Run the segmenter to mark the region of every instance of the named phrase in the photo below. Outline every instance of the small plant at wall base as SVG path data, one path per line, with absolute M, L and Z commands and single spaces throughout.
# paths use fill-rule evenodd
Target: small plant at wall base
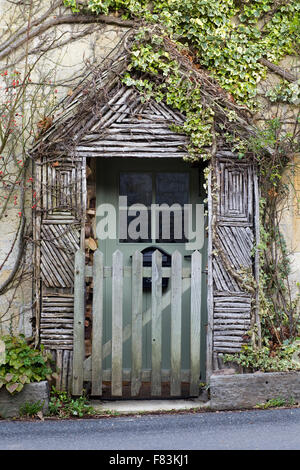
M 274 408 L 278 407 L 282 407 L 295 406 L 295 401 L 292 397 L 288 400 L 284 399 L 285 398 L 277 397 L 279 398 L 274 398 L 269 400 L 265 403 L 260 403 L 255 406 L 255 408 L 262 409 Z
M 73 398 L 66 392 L 57 391 L 53 386 L 52 388 L 51 395 L 49 405 L 49 412 L 50 416 L 56 416 L 62 418 L 78 417 L 82 417 L 87 415 L 91 415 L 95 413 L 93 407 L 89 405 L 86 396 L 81 396 L 77 398 Z
M 7 335 L 0 337 L 0 342 L 5 345 L 5 354 L 2 353 L 0 365 L 0 388 L 5 387 L 8 392 L 12 394 L 19 392 L 23 389 L 24 385 L 33 382 L 39 382 L 45 380 L 50 380 L 57 377 L 56 373 L 52 371 L 51 364 L 52 360 L 50 355 L 45 353 L 43 346 L 38 349 L 35 349 L 26 343 L 25 339 L 21 334 L 19 337 Z
M 20 416 L 23 417 L 29 417 L 42 416 L 42 411 L 44 406 L 44 402 L 40 401 L 36 401 L 38 402 L 30 403 L 26 402 L 25 404 L 20 407 L 19 412 Z

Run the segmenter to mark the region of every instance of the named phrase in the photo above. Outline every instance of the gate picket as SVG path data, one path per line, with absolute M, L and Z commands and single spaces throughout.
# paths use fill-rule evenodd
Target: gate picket
M 123 321 L 123 253 L 119 250 L 114 252 L 112 259 L 112 370 L 111 391 L 113 396 L 122 396 L 122 367 L 123 351 L 122 353 L 123 345 L 122 339 Z
M 93 259 L 93 279 L 94 283 L 93 300 L 93 318 L 92 341 L 92 395 L 102 395 L 102 375 L 103 347 L 102 343 L 103 327 L 103 297 L 104 291 L 103 286 L 104 272 L 103 253 L 96 249 Z
M 131 377 L 131 392 L 132 396 L 138 395 L 141 385 L 142 355 L 142 309 L 143 305 L 142 301 L 143 289 L 143 257 L 141 252 L 137 251 L 133 254 L 132 261 L 132 342 Z
M 161 322 L 162 304 L 162 254 L 157 250 L 152 255 L 152 362 L 151 385 L 151 394 L 158 397 L 161 393 L 161 340 L 162 326 Z
M 172 255 L 171 278 L 171 379 L 170 390 L 171 396 L 177 396 L 181 395 L 181 315 L 182 293 L 182 254 L 176 250 Z
M 200 346 L 201 324 L 201 273 L 202 257 L 199 251 L 195 251 L 192 255 L 191 274 L 191 315 L 190 338 L 191 349 L 190 366 L 191 373 L 190 376 L 190 396 L 198 396 L 199 392 L 200 370 Z

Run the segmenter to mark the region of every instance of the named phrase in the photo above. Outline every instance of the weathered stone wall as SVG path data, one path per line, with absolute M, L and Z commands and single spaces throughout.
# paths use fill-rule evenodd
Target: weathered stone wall
M 290 276 L 291 286 L 294 298 L 298 295 L 299 291 L 300 273 L 300 153 L 294 157 L 289 168 L 284 175 L 285 181 L 289 188 L 289 194 L 287 199 L 283 202 L 280 213 L 280 220 L 281 230 L 287 244 L 287 249 L 290 255 L 291 265 L 291 274 Z M 262 127 L 268 119 L 277 117 L 286 123 L 284 130 L 293 133 L 296 120 L 297 120 L 300 107 L 300 100 L 295 100 L 294 104 L 280 103 L 271 103 L 263 97 L 267 91 L 272 89 L 281 82 L 282 78 L 274 73 L 268 73 L 266 80 L 259 84 L 258 89 L 263 112 L 258 113 L 261 119 L 256 121 L 256 124 Z M 300 79 L 300 57 L 285 57 L 278 65 L 284 69 L 292 72 L 294 76 Z
M 12 395 L 3 387 L 0 391 L 0 418 L 11 418 L 20 416 L 20 409 L 26 404 L 36 404 L 38 401 L 41 405 L 43 414 L 47 414 L 49 410 L 49 396 L 50 394 L 48 381 L 40 381 L 42 382 L 37 382 L 26 384 L 25 385 L 21 392 Z
M 57 26 L 39 36 L 35 37 L 29 44 L 29 50 L 34 48 L 37 54 L 29 55 L 27 61 L 32 66 L 40 55 L 40 59 L 35 66 L 31 75 L 32 82 L 48 83 L 47 94 L 39 96 L 40 101 L 35 122 L 39 121 L 49 114 L 51 108 L 57 105 L 61 99 L 72 92 L 72 88 L 81 81 L 90 67 L 101 63 L 117 46 L 128 29 L 112 25 L 80 24 Z M 26 258 L 26 274 L 20 286 L 0 296 L 0 335 L 10 332 L 20 332 L 30 337 L 32 333 L 32 308 L 34 300 L 32 296 L 32 258 L 33 246 L 29 242 Z M 12 198 L 4 218 L 0 220 L 0 267 L 5 260 L 4 266 L 0 271 L 0 286 L 7 279 L 14 267 L 17 255 L 17 247 L 15 247 L 8 259 L 6 259 L 20 222 L 19 205 L 14 205 L 14 198 Z M 15 10 L 14 4 L 5 0 L 0 0 L 0 31 L 2 38 L 7 32 L 7 24 L 11 25 L 13 31 L 24 25 L 16 22 L 19 17 Z M 7 65 L 27 52 L 25 43 L 12 55 L 0 63 L 0 69 L 5 70 Z M 30 232 L 31 220 L 32 193 L 28 190 L 26 208 L 27 223 Z M 48 0 L 40 0 L 39 16 L 50 7 Z M 49 37 L 49 50 L 44 52 L 40 47 L 45 37 L 46 33 Z M 15 68 L 20 71 L 24 70 L 26 57 L 16 63 Z M 7 190 L 0 185 L 0 195 L 5 195 Z M 0 84 L 3 92 L 3 83 L 0 76 Z M 56 13 L 63 12 L 60 8 Z
M 296 296 L 299 292 L 300 284 L 300 156 L 298 153 L 294 158 L 294 167 L 290 170 L 286 176 L 287 184 L 289 184 L 289 198 L 287 202 L 287 206 L 283 209 L 281 227 L 286 241 L 288 250 L 290 254 L 291 264 L 291 271 L 290 278 L 294 296 Z
M 212 409 L 217 410 L 247 409 L 264 404 L 272 399 L 282 399 L 287 403 L 291 402 L 296 403 L 300 403 L 300 375 L 299 371 L 290 371 L 288 372 L 265 373 L 259 372 L 252 374 L 214 375 L 210 376 L 210 405 Z

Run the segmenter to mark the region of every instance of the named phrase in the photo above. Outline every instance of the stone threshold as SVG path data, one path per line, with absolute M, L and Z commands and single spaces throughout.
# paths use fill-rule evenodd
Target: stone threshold
M 192 399 L 155 400 L 122 400 L 110 401 L 90 400 L 89 404 L 93 407 L 95 411 L 100 413 L 104 411 L 109 412 L 123 414 L 155 412 L 168 411 L 186 411 L 196 409 L 205 409 L 210 407 L 210 401 L 203 402 L 196 398 Z

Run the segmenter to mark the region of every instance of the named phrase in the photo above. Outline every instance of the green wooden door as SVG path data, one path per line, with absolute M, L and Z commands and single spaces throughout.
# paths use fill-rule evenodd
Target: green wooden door
M 127 206 L 132 207 L 133 204 L 140 204 L 149 209 L 152 204 L 184 205 L 191 204 L 194 227 L 196 216 L 196 204 L 202 204 L 204 199 L 202 174 L 200 170 L 179 159 L 99 159 L 97 163 L 97 228 L 108 220 L 104 205 L 109 204 L 115 209 L 116 221 L 116 237 L 103 239 L 103 234 L 98 241 L 99 248 L 104 254 L 105 266 L 111 266 L 113 253 L 118 249 L 124 254 L 124 266 L 131 266 L 131 257 L 136 250 L 142 250 L 148 247 L 156 247 L 170 254 L 177 250 L 183 255 L 183 267 L 190 267 L 191 263 L 190 256 L 193 251 L 188 243 L 184 233 L 184 217 L 181 211 L 182 223 L 171 213 L 170 219 L 151 215 L 151 210 L 126 213 L 118 204 L 123 204 L 127 196 Z M 182 369 L 189 370 L 190 332 L 190 288 L 182 294 L 182 343 L 181 347 Z M 204 234 L 204 243 L 200 250 L 203 259 L 201 329 L 202 333 L 201 344 L 201 380 L 205 380 L 205 351 L 206 299 L 206 238 Z M 170 369 L 170 305 L 162 313 L 162 369 Z M 111 281 L 107 278 L 104 291 L 104 325 L 103 338 L 104 342 L 111 340 L 111 306 L 112 302 Z M 143 327 L 143 338 L 142 365 L 143 369 L 151 369 L 151 323 Z M 123 321 L 123 327 L 131 323 L 131 278 L 124 278 Z M 123 344 L 123 369 L 131 368 L 131 343 L 130 339 Z M 151 290 L 143 289 L 143 312 L 151 307 Z M 104 363 L 104 369 L 111 369 L 111 359 L 109 356 Z M 170 281 L 167 287 L 163 289 L 163 295 L 170 287 Z M 163 220 L 171 222 L 165 227 Z M 202 221 L 202 229 L 206 234 Z

